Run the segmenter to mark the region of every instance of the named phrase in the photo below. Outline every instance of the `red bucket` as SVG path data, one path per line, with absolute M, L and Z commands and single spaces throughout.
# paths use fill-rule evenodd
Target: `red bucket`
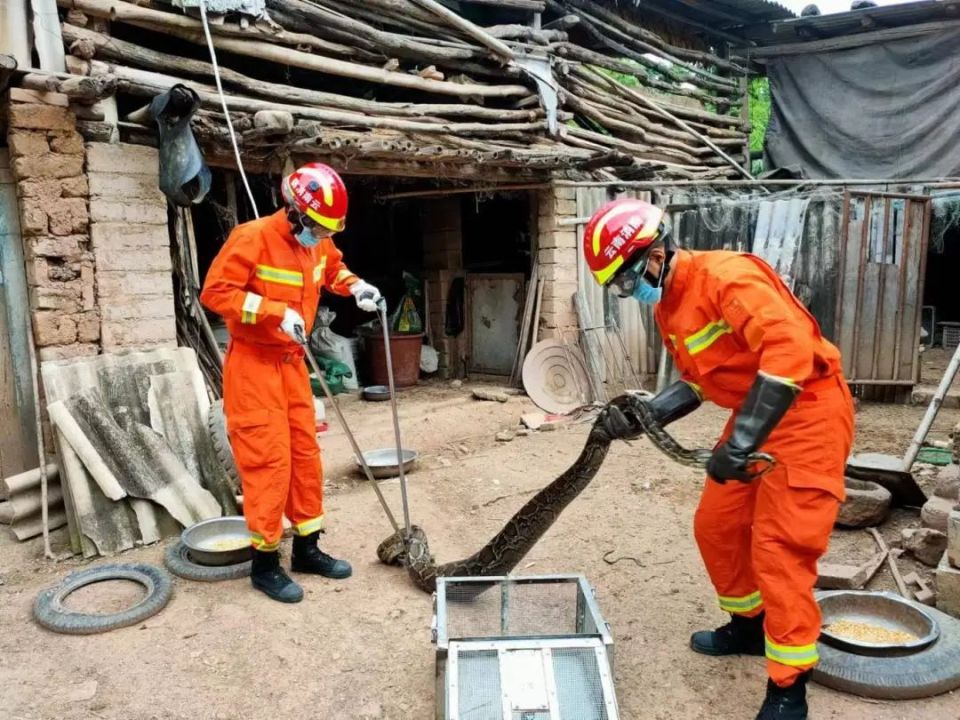
M 420 357 L 423 338 L 422 334 L 390 334 L 390 343 L 395 387 L 408 387 L 417 384 L 420 371 Z M 388 379 L 385 349 L 382 331 L 372 334 L 365 337 L 370 384 L 388 386 Z

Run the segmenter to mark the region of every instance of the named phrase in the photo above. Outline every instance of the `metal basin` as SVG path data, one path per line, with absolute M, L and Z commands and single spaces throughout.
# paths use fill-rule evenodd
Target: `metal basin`
M 822 612 L 822 628 L 820 640 L 837 648 L 854 654 L 876 656 L 899 656 L 912 654 L 929 646 L 939 638 L 940 628 L 935 619 L 923 609 L 891 593 L 883 592 L 870 592 L 839 591 L 819 594 L 817 598 Z M 900 643 L 875 643 L 834 635 L 825 628 L 840 620 L 864 623 L 894 631 L 905 632 L 915 636 L 916 640 Z
M 396 448 L 382 448 L 363 452 L 364 459 L 370 468 L 374 478 L 391 478 L 399 476 L 399 469 Z M 415 450 L 403 449 L 401 453 L 404 473 L 408 473 L 414 465 L 419 455 Z M 358 468 L 363 472 L 359 461 L 355 459 Z
M 362 391 L 362 396 L 364 400 L 371 401 L 387 401 L 390 397 L 390 392 L 388 386 L 379 385 L 365 386 Z
M 228 516 L 204 520 L 182 531 L 181 539 L 193 561 L 202 565 L 219 566 L 241 563 L 249 560 L 251 556 L 250 545 L 250 536 L 245 519 L 241 516 Z

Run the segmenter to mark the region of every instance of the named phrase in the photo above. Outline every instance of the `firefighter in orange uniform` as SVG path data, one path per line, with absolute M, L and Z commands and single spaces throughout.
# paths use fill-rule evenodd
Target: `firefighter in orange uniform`
M 224 366 L 224 403 L 230 440 L 243 487 L 244 511 L 253 546 L 252 585 L 270 597 L 283 602 L 300 602 L 304 592 L 279 565 L 279 551 L 284 513 L 294 526 L 292 570 L 339 579 L 352 575 L 350 563 L 330 557 L 316 544 L 324 523 L 322 466 L 316 435 L 313 398 L 300 341 L 309 335 L 323 288 L 341 296 L 353 295 L 361 309 L 374 312 L 381 293 L 348 270 L 330 236 L 344 229 L 347 210 L 347 191 L 340 176 L 326 165 L 311 162 L 283 179 L 281 189 L 285 207 L 269 216 L 236 226 L 210 267 L 201 296 L 202 305 L 224 317 L 231 337 Z
M 807 718 L 806 683 L 816 662 L 821 616 L 813 595 L 818 559 L 826 550 L 839 505 L 844 500 L 844 469 L 853 439 L 853 407 L 837 348 L 822 337 L 817 323 L 769 266 L 753 255 L 725 251 L 691 252 L 674 247 L 661 209 L 639 200 L 619 200 L 602 207 L 589 222 L 583 239 L 586 262 L 600 285 L 655 306 L 655 320 L 682 378 L 646 403 L 664 425 L 692 412 L 706 399 L 733 412 L 707 466 L 707 478 L 694 521 L 694 534 L 722 610 L 732 615 L 729 623 L 715 630 L 695 632 L 689 641 L 694 652 L 716 656 L 736 654 L 766 655 L 768 675 L 767 694 L 756 720 L 803 720 Z M 637 425 L 630 413 L 607 407 L 603 423 L 610 438 L 635 437 Z M 777 461 L 770 472 L 757 478 L 748 456 L 757 451 L 769 452 Z

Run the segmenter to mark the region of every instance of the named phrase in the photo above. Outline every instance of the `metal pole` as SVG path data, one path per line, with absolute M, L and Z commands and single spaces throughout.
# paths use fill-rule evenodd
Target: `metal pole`
M 960 368 L 960 345 L 958 345 L 926 412 L 924 417 L 903 459 L 902 471 L 909 472 L 919 452 L 920 448 L 930 429 L 945 396 Z
M 306 338 L 301 335 L 298 339 L 304 350 L 306 358 L 317 378 L 326 397 L 331 403 L 338 419 L 367 478 L 374 490 L 395 532 L 400 532 L 400 528 L 397 522 L 388 506 L 377 481 L 374 477 L 340 409 L 337 401 L 326 383 L 322 372 L 320 368 L 308 346 Z
M 397 460 L 406 535 L 408 539 L 411 534 L 411 526 L 409 516 L 408 496 L 405 475 L 398 415 L 390 344 L 386 308 L 386 303 L 382 299 L 377 305 L 380 313 L 383 332 L 390 398 L 396 446 Z

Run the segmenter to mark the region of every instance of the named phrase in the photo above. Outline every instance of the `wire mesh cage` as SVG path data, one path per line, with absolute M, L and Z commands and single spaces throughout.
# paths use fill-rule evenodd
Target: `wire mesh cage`
M 533 576 L 438 579 L 435 600 L 434 637 L 437 647 L 437 718 L 444 720 L 619 720 L 613 684 L 613 639 L 594 598 L 594 591 L 582 575 Z

